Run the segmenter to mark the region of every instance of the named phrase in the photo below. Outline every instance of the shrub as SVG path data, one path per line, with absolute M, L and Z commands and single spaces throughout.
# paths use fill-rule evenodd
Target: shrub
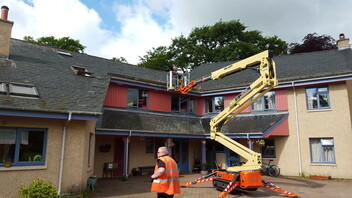
M 59 198 L 57 190 L 53 185 L 51 182 L 47 183 L 44 183 L 43 179 L 39 179 L 39 177 L 37 180 L 33 181 L 31 185 L 28 187 L 25 186 L 21 187 L 20 192 L 21 197 L 24 198 Z

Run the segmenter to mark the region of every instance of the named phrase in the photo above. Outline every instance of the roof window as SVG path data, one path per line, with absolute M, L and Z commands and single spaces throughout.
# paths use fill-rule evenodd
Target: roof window
M 90 72 L 83 67 L 75 66 L 71 66 L 71 68 L 76 75 L 79 75 L 89 77 L 93 77 L 93 73 L 91 72 Z
M 0 83 L 0 94 L 6 94 L 7 92 L 6 84 L 4 83 Z
M 9 94 L 15 96 L 24 96 L 35 97 L 39 97 L 39 95 L 35 86 L 33 85 L 22 84 L 16 83 L 10 83 L 8 84 L 9 88 Z
M 56 52 L 61 55 L 68 56 L 72 57 L 71 53 L 63 51 L 57 50 Z

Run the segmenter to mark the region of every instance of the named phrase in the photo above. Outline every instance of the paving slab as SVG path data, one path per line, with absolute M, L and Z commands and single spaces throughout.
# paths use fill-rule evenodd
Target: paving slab
M 287 177 L 281 176 L 277 178 L 263 176 L 263 179 L 269 181 L 282 188 L 297 194 L 303 198 L 339 198 L 352 197 L 351 193 L 352 189 L 352 180 L 315 180 L 297 177 Z M 121 178 L 109 178 L 99 179 L 96 190 L 90 194 L 89 198 L 156 198 L 156 193 L 150 192 L 151 183 L 148 175 L 141 176 L 135 176 L 129 177 L 128 181 L 122 181 Z M 186 187 L 188 188 L 181 188 L 181 194 L 175 195 L 174 198 L 215 198 L 221 193 L 213 187 L 211 182 L 209 182 Z M 237 190 L 233 193 L 225 197 L 228 198 L 238 198 L 261 197 L 288 197 L 260 187 L 257 191 L 243 191 Z M 202 176 L 198 173 L 192 174 L 182 174 L 180 178 L 181 183 L 190 182 Z

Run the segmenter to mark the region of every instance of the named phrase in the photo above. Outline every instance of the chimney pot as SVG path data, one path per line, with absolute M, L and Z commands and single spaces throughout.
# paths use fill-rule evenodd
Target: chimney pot
M 6 6 L 2 6 L 1 9 L 1 18 L 2 20 L 6 20 L 6 22 L 8 18 L 8 14 L 9 8 Z

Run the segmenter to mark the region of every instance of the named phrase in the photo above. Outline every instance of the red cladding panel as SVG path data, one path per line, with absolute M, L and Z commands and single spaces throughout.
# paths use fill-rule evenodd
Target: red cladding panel
M 111 83 L 109 86 L 108 90 L 104 104 L 105 106 L 118 107 L 126 108 L 127 106 L 127 88 L 120 85 L 114 84 L 116 83 Z
M 288 110 L 288 106 L 287 91 L 286 89 L 278 89 L 280 90 L 275 90 L 276 94 L 276 98 L 277 110 L 280 111 L 286 111 Z
M 148 109 L 152 111 L 167 112 L 171 112 L 171 95 L 168 93 L 157 91 L 149 91 L 149 107 Z
M 198 98 L 197 101 L 197 113 L 195 113 L 199 116 L 201 116 L 205 114 L 204 103 L 204 98 Z
M 264 137 L 265 138 L 269 138 L 271 136 L 289 136 L 289 129 L 288 120 L 284 120 L 286 121 L 283 121 L 280 125 L 275 128 Z

